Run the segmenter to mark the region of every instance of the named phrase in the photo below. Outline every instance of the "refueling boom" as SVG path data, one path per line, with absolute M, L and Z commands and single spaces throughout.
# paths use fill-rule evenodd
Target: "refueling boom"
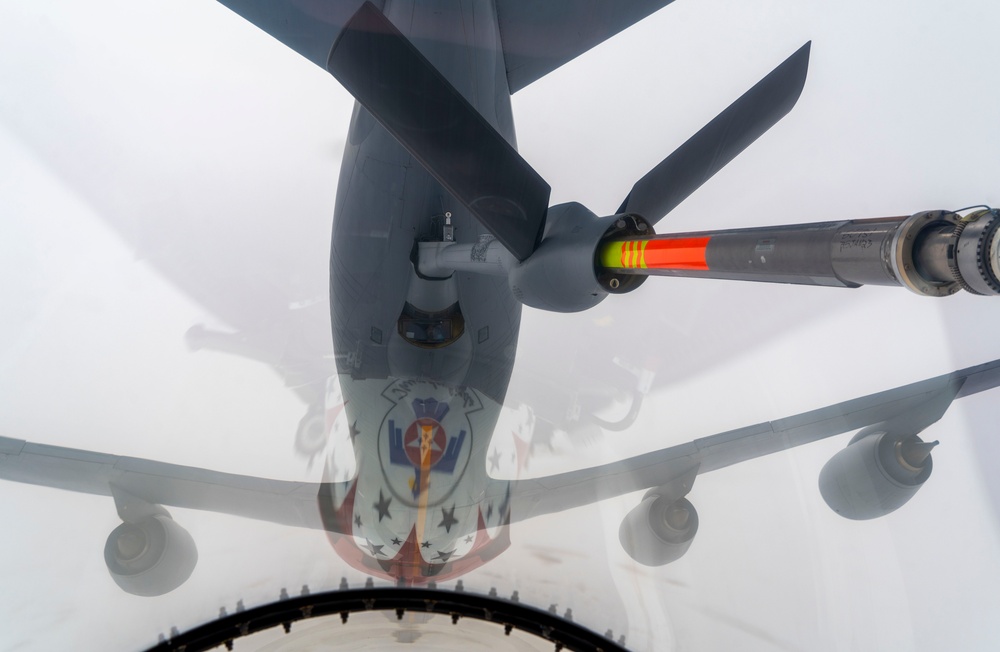
M 965 215 L 943 210 L 926 211 L 910 216 L 768 227 L 606 239 L 599 247 L 596 270 L 625 278 L 631 275 L 664 275 L 847 287 L 866 285 L 900 285 L 925 296 L 948 296 L 963 289 L 978 295 L 1000 295 L 1000 209 L 983 209 Z

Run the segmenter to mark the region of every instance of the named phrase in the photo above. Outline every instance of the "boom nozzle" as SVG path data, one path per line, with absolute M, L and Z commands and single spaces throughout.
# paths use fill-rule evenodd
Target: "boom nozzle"
M 963 216 L 947 210 L 926 211 L 909 216 L 704 232 L 605 238 L 596 255 L 597 273 L 625 277 L 635 275 L 663 275 L 848 287 L 867 285 L 900 285 L 925 296 L 948 296 L 962 289 L 978 295 L 1000 295 L 1000 210 L 986 208 Z

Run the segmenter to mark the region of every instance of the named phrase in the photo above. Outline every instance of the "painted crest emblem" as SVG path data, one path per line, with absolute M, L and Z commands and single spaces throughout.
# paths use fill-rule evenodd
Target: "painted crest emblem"
M 441 424 L 450 409 L 447 403 L 440 403 L 434 398 L 422 399 L 413 399 L 412 407 L 415 418 L 403 434 L 391 418 L 389 422 L 389 439 L 390 461 L 394 464 L 409 464 L 418 468 L 451 473 L 455 470 L 455 462 L 465 440 L 466 430 L 460 431 L 457 438 L 448 439 L 448 435 Z M 401 451 L 406 457 L 406 461 L 402 460 Z
M 447 403 L 429 397 L 428 399 L 414 399 L 411 403 L 414 419 L 404 431 L 396 424 L 394 419 L 389 419 L 390 455 L 390 463 L 396 465 L 408 465 L 413 467 L 417 475 L 413 494 L 417 495 L 422 472 L 436 471 L 450 474 L 454 472 L 457 460 L 467 434 L 466 430 L 461 429 L 457 436 L 449 438 L 442 424 L 450 409 Z
M 383 472 L 389 481 L 390 490 L 402 500 L 415 506 L 419 503 L 434 504 L 448 496 L 463 473 L 468 462 L 472 428 L 467 413 L 481 409 L 479 398 L 431 383 L 416 381 L 397 381 L 382 394 L 396 404 L 385 417 L 380 444 Z

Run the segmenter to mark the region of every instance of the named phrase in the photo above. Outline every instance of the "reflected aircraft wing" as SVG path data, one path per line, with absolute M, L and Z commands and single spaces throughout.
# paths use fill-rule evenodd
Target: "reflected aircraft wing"
M 97 495 L 112 496 L 119 491 L 149 503 L 230 514 L 279 524 L 324 530 L 317 508 L 317 493 L 331 489 L 329 484 L 283 481 L 225 473 L 181 465 L 33 443 L 0 436 L 0 478 L 13 481 Z
M 511 520 L 516 521 L 565 510 L 633 492 L 660 486 L 694 472 L 703 473 L 875 424 L 890 422 L 916 432 L 939 420 L 954 399 L 1000 386 L 1000 359 L 984 364 L 781 419 L 757 424 L 713 435 L 661 450 L 596 467 L 534 479 L 517 481 L 511 484 Z
M 35 155 L 43 166 L 126 242 L 138 258 L 146 262 L 179 290 L 237 333 L 225 343 L 219 337 L 191 345 L 221 348 L 270 363 L 307 403 L 321 407 L 326 378 L 335 373 L 329 317 L 329 239 L 332 205 L 324 193 L 301 192 L 302 188 L 330 188 L 335 182 L 338 163 L 316 164 L 339 160 L 343 145 L 330 135 L 314 134 L 313 140 L 322 151 L 295 169 L 275 163 L 270 144 L 296 138 L 298 117 L 260 129 L 256 112 L 229 114 L 231 105 L 214 99 L 231 93 L 239 97 L 241 85 L 193 80 L 186 86 L 173 81 L 149 83 L 151 79 L 170 78 L 176 63 L 161 60 L 143 65 L 126 65 L 113 49 L 83 49 L 72 69 L 102 72 L 75 78 L 55 71 L 64 65 L 48 46 L 31 49 L 33 74 L 44 80 L 24 92 L 0 94 L 0 124 Z M 203 92 L 196 118 L 175 98 L 178 88 L 202 85 Z M 359 2 L 298 2 L 300 13 L 326 4 L 351 16 Z M 0 79 L 18 79 L 16 63 L 0 62 Z M 150 137 L 165 131 L 206 135 L 190 137 Z M 277 12 L 281 2 L 256 3 Z
M 561 511 L 664 484 L 694 472 L 703 473 L 874 424 L 892 422 L 918 430 L 939 420 L 954 399 L 1000 386 L 1000 359 L 984 364 L 781 419 L 752 425 L 605 465 L 536 479 L 495 483 L 485 499 L 503 500 L 509 485 L 512 522 Z M 334 488 L 328 483 L 290 482 L 238 475 L 154 461 L 38 444 L 0 436 L 0 479 L 112 497 L 112 487 L 149 503 L 217 512 L 298 527 L 324 529 L 317 508 L 317 496 Z

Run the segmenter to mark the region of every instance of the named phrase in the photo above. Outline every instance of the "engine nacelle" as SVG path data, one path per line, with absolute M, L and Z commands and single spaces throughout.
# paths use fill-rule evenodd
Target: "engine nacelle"
M 928 478 L 932 470 L 930 451 L 938 442 L 924 443 L 917 435 L 887 431 L 881 424 L 862 429 L 846 447 L 827 462 L 819 475 L 819 489 L 826 503 L 840 515 L 853 520 L 865 520 L 883 516 L 899 508 L 911 498 Z
M 328 435 L 326 427 L 326 419 L 324 411 L 310 408 L 308 412 L 300 419 L 296 432 L 295 443 L 295 449 L 299 453 L 310 457 L 317 454 L 323 450 L 328 440 Z
M 633 276 L 604 279 L 599 274 L 596 259 L 600 243 L 612 234 L 621 237 L 638 233 L 652 233 L 651 227 L 638 216 L 616 216 L 598 217 L 579 203 L 568 203 L 549 208 L 545 233 L 537 250 L 526 260 L 510 269 L 508 279 L 513 295 L 525 305 L 555 312 L 576 312 L 588 309 L 600 303 L 609 293 L 622 293 L 637 288 L 645 277 Z
M 620 543 L 629 556 L 639 563 L 648 566 L 660 566 L 677 560 L 686 553 L 698 529 L 698 515 L 692 504 L 684 497 L 672 501 L 669 496 L 659 495 L 655 489 L 646 494 L 640 504 L 623 519 L 619 532 Z
M 105 562 L 112 577 L 118 586 L 130 594 L 147 597 L 163 595 L 177 588 L 189 578 L 195 567 L 198 557 L 196 546 L 190 534 L 166 514 L 155 514 L 136 522 L 125 522 L 113 530 L 107 540 L 104 551 Z

